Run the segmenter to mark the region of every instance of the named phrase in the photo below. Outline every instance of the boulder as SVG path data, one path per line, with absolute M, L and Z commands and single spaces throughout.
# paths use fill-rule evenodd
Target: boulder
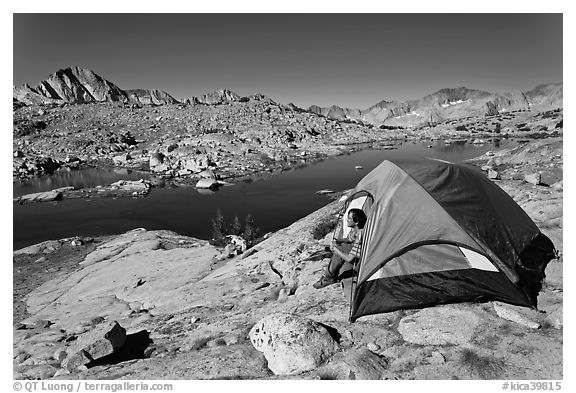
M 456 308 L 452 306 L 440 306 L 426 309 L 404 317 L 400 322 L 398 328 L 399 333 L 403 336 L 404 340 L 415 344 L 426 345 L 445 345 L 449 344 L 460 345 L 467 343 L 472 337 L 475 329 L 479 323 L 479 319 L 473 312 Z
M 500 175 L 497 171 L 493 170 L 488 170 L 488 178 L 491 179 L 496 180 L 500 179 Z
M 26 379 L 41 380 L 45 380 L 51 378 L 55 375 L 58 370 L 57 368 L 51 365 L 47 364 L 39 364 L 41 365 L 36 365 L 25 370 L 24 374 Z
M 236 235 L 227 235 L 226 237 L 230 239 L 231 243 L 238 249 L 242 252 L 245 252 L 247 248 L 247 243 L 245 239 L 240 236 Z
M 537 185 L 541 184 L 541 174 L 539 173 L 532 173 L 534 174 L 525 175 L 524 177 L 524 181 L 525 181 L 532 184 Z
M 201 178 L 212 179 L 216 179 L 216 177 L 215 173 L 211 170 L 205 170 L 201 172 L 200 171 L 199 175 Z
M 161 165 L 157 165 L 153 167 L 151 167 L 151 169 L 152 171 L 158 173 L 163 173 L 169 170 L 169 169 L 168 165 L 164 164 L 159 164 Z
M 201 189 L 213 189 L 217 188 L 221 185 L 220 184 L 217 180 L 213 179 L 200 179 L 197 183 L 195 187 Z
M 130 154 L 126 153 L 127 154 L 122 154 L 117 156 L 113 156 L 112 159 L 115 165 L 122 165 L 127 163 L 131 158 Z
M 561 191 L 563 190 L 563 180 L 560 180 L 552 185 L 551 187 L 556 190 Z
M 29 194 L 22 196 L 16 199 L 16 201 L 22 204 L 26 203 L 39 202 L 45 202 L 58 200 L 62 198 L 62 192 L 58 190 L 51 190 L 51 191 Z
M 252 345 L 259 351 L 263 353 L 268 362 L 268 367 L 275 375 L 293 375 L 316 368 L 335 353 L 339 348 L 338 344 L 325 328 L 318 323 L 310 319 L 292 314 L 277 313 L 266 316 L 256 323 L 249 333 Z
M 149 183 L 143 180 L 134 181 L 126 180 L 120 180 L 109 185 L 125 191 L 136 192 L 143 192 L 147 191 L 150 187 Z
M 163 164 L 165 156 L 160 152 L 155 152 L 150 155 L 149 162 L 150 169 L 151 168 L 153 168 Z
M 533 329 L 537 329 L 541 326 L 536 322 L 531 320 L 525 316 L 520 313 L 522 308 L 518 306 L 514 306 L 498 302 L 494 302 L 493 305 L 495 311 L 498 316 L 502 318 L 519 324 L 526 327 Z
M 108 323 L 104 323 L 97 326 L 91 331 L 79 337 L 67 350 L 68 357 L 63 362 L 62 366 L 67 370 L 71 372 L 75 370 L 79 367 L 104 356 L 109 355 L 117 351 L 123 347 L 126 341 L 126 330 L 115 321 Z
M 201 155 L 203 156 L 198 157 L 195 159 L 188 159 L 184 165 L 184 169 L 188 169 L 193 172 L 198 172 L 208 168 L 212 162 L 211 161 L 206 155 Z

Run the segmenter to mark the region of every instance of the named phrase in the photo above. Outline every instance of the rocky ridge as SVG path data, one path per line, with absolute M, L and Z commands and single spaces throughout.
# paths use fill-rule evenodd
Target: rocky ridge
M 19 292 L 27 307 L 14 329 L 14 379 L 349 379 L 562 379 L 563 286 L 562 203 L 562 139 L 553 137 L 494 154 L 487 154 L 474 161 L 480 167 L 490 166 L 501 172 L 498 184 L 518 202 L 560 251 L 560 257 L 548 265 L 543 289 L 539 296 L 539 312 L 496 302 L 456 304 L 363 317 L 351 325 L 348 321 L 348 297 L 337 284 L 316 291 L 312 286 L 327 262 L 320 252 L 331 239 L 331 233 L 316 241 L 313 228 L 338 213 L 342 206 L 336 201 L 272 235 L 245 253 L 230 259 L 213 258 L 221 252 L 206 242 L 165 231 L 133 230 L 121 235 L 89 240 L 69 239 L 37 245 L 14 252 L 14 266 L 48 268 L 51 261 L 65 271 L 56 272 L 28 293 Z M 547 176 L 547 183 L 532 184 L 521 177 L 536 172 Z M 63 252 L 69 255 L 67 268 L 50 257 Z M 81 348 L 100 357 L 77 362 Z M 113 345 L 123 343 L 118 350 Z
M 472 116 L 494 115 L 507 112 L 532 110 L 537 111 L 551 110 L 563 107 L 563 83 L 551 83 L 539 85 L 526 92 L 491 93 L 464 87 L 445 88 L 422 98 L 400 102 L 383 100 L 364 110 L 339 107 L 335 105 L 328 107 L 310 106 L 306 111 L 339 121 L 353 121 L 378 126 L 382 125 L 408 127 L 437 124 L 446 121 Z M 23 104 L 27 105 L 113 101 L 142 103 L 159 105 L 180 103 L 196 105 L 217 105 L 234 102 L 244 102 L 250 99 L 228 90 L 223 89 L 197 97 L 191 97 L 178 101 L 168 93 L 157 90 L 136 89 L 123 91 L 113 83 L 104 79 L 92 71 L 77 66 L 59 70 L 33 88 L 27 84 L 13 88 L 13 96 L 18 105 Z M 259 93 L 251 98 L 258 99 Z
M 544 111 L 562 108 L 563 84 L 547 84 L 538 86 L 526 92 L 493 93 L 461 87 L 443 89 L 419 99 L 402 102 L 384 100 L 364 110 L 345 108 L 334 106 L 323 108 L 316 106 L 310 106 L 308 110 L 330 118 L 341 120 L 354 120 L 371 124 L 378 126 L 383 125 L 391 126 L 412 127 L 427 126 L 469 117 L 489 116 L 519 111 Z
M 104 79 L 92 71 L 78 67 L 72 67 L 59 70 L 55 73 L 50 75 L 48 79 L 39 83 L 35 88 L 25 85 L 18 88 L 14 88 L 14 97 L 20 101 L 26 103 L 32 103 L 36 104 L 62 102 L 80 103 L 110 101 L 128 101 L 127 94 L 113 83 Z M 43 97 L 48 99 L 43 102 Z

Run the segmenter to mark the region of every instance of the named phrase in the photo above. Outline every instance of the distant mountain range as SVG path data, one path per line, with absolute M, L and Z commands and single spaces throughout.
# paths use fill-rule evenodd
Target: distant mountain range
M 310 106 L 308 110 L 327 117 L 341 120 L 352 119 L 377 125 L 404 126 L 411 126 L 429 123 L 437 123 L 452 119 L 474 116 L 481 116 L 519 110 L 535 110 L 539 111 L 563 107 L 563 83 L 558 83 L 537 86 L 528 92 L 511 92 L 502 94 L 470 89 L 465 87 L 449 88 L 442 89 L 420 99 L 401 102 L 391 101 L 382 101 L 364 110 L 345 108 L 334 106 L 322 108 L 317 106 Z
M 383 100 L 364 110 L 334 106 L 328 107 L 311 106 L 306 110 L 332 119 L 344 121 L 356 121 L 378 125 L 401 126 L 413 126 L 472 116 L 481 116 L 519 110 L 545 110 L 563 107 L 563 83 L 558 83 L 539 85 L 526 92 L 494 93 L 462 87 L 442 89 L 419 99 L 400 102 Z M 116 101 L 158 105 L 180 103 L 213 105 L 237 101 L 248 101 L 250 97 L 242 97 L 235 93 L 224 89 L 198 97 L 191 97 L 180 102 L 164 91 L 143 89 L 123 90 L 113 83 L 101 77 L 92 71 L 78 67 L 60 69 L 33 88 L 27 84 L 13 88 L 13 96 L 15 100 L 27 104 L 87 103 L 93 102 Z M 254 95 L 252 99 L 261 99 L 263 95 Z M 296 108 L 292 103 L 288 105 Z

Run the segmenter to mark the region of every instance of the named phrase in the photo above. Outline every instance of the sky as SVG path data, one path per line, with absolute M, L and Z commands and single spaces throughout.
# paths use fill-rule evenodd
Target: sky
M 389 14 L 381 13 L 359 14 L 161 14 L 44 14 L 14 13 L 13 18 L 13 85 L 27 83 L 34 86 L 59 69 L 72 66 L 87 68 L 124 89 L 142 88 L 163 90 L 180 99 L 226 88 L 243 95 L 262 93 L 284 104 L 291 102 L 301 107 L 338 105 L 344 107 L 364 109 L 380 101 L 417 99 L 442 88 L 463 86 L 493 92 L 530 89 L 541 83 L 562 82 L 563 15 L 559 13 L 519 14 Z

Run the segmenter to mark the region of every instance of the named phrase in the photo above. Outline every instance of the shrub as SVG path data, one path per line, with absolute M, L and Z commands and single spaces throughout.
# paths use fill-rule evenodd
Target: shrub
M 482 356 L 470 349 L 466 348 L 461 351 L 460 363 L 472 373 L 483 379 L 497 379 L 501 374 L 505 367 L 505 363 L 502 360 L 492 356 Z
M 340 217 L 331 216 L 326 218 L 320 222 L 313 228 L 312 233 L 314 239 L 319 240 L 324 238 L 325 236 L 336 228 Z

